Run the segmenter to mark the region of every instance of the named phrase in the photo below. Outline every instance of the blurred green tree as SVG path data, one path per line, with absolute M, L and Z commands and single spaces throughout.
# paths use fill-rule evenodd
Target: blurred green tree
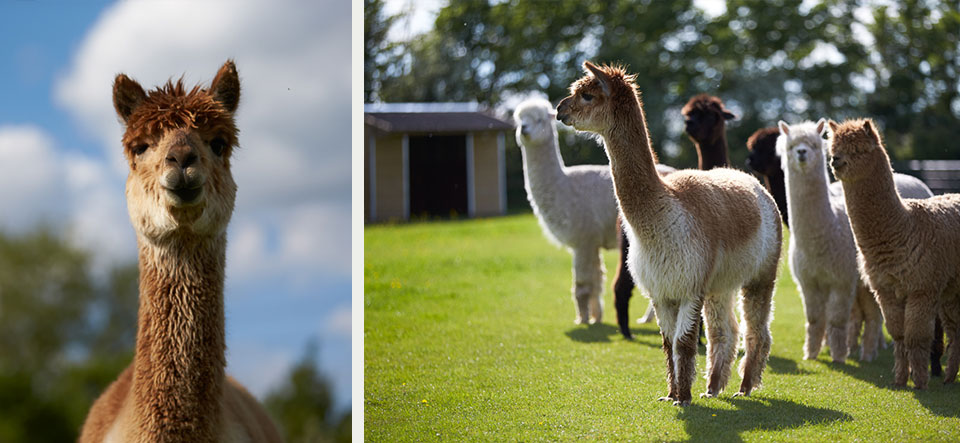
M 267 396 L 265 404 L 270 413 L 277 421 L 290 443 L 327 442 L 351 442 L 351 416 L 349 412 L 342 414 L 332 408 L 333 402 L 332 393 L 329 381 L 320 374 L 316 364 L 318 351 L 316 343 L 310 342 L 300 362 L 291 369 L 289 380 L 282 386 Z

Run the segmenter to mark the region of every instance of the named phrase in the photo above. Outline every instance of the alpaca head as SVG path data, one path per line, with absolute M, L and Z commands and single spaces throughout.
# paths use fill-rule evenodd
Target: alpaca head
M 724 134 L 726 120 L 736 119 L 733 113 L 726 109 L 721 99 L 705 94 L 701 94 L 691 98 L 681 111 L 685 121 L 685 131 L 694 142 L 700 144 L 713 143 L 720 139 Z
M 830 151 L 831 159 L 830 164 L 835 176 L 841 181 L 853 181 L 863 177 L 868 177 L 880 171 L 876 168 L 889 168 L 889 160 L 882 146 L 881 138 L 871 119 L 854 119 L 838 124 L 831 120 L 829 124 L 831 135 Z
M 791 126 L 781 120 L 778 124 L 780 134 L 777 140 L 776 147 L 777 153 L 781 159 L 781 165 L 784 171 L 788 170 L 804 174 L 813 171 L 822 171 L 825 166 L 825 142 L 823 135 L 826 128 L 826 119 L 821 119 L 816 123 L 808 121 Z
M 618 110 L 625 106 L 636 106 L 639 99 L 634 83 L 635 75 L 627 75 L 623 67 L 606 65 L 598 67 L 586 60 L 583 65 L 587 75 L 574 82 L 570 88 L 570 95 L 562 100 L 557 107 L 557 119 L 578 130 L 604 134 L 613 126 Z
M 555 121 L 556 113 L 550 102 L 543 99 L 536 98 L 524 101 L 517 107 L 514 113 L 514 119 L 517 126 L 516 140 L 525 147 L 530 148 L 534 145 L 553 145 L 552 141 L 556 139 L 556 130 Z
M 116 78 L 113 89 L 114 106 L 125 127 L 123 138 L 124 152 L 130 168 L 126 188 L 129 215 L 138 234 L 156 243 L 180 234 L 199 236 L 214 236 L 224 233 L 234 206 L 236 186 L 230 171 L 230 157 L 237 142 L 237 130 L 233 116 L 239 101 L 240 83 L 234 63 L 228 60 L 220 69 L 208 88 L 185 89 L 182 80 L 170 82 L 147 93 L 137 82 L 120 73 Z
M 779 135 L 779 129 L 776 127 L 768 127 L 757 130 L 749 137 L 746 143 L 747 148 L 749 152 L 746 162 L 747 167 L 763 175 L 769 176 L 781 171 L 781 160 L 776 151 L 776 142 Z

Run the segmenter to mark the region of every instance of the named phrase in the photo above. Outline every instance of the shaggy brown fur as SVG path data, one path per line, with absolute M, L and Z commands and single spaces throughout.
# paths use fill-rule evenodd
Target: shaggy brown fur
M 939 314 L 949 343 L 947 349 L 948 358 L 944 374 L 944 383 L 954 382 L 960 364 L 960 349 L 957 341 L 960 334 L 960 194 L 941 195 L 921 200 L 901 199 L 895 189 L 890 162 L 880 137 L 870 119 L 829 124 L 832 130 L 831 165 L 844 190 L 846 204 L 862 267 L 880 304 L 888 331 L 894 339 L 894 385 L 905 386 L 909 375 L 917 389 L 925 389 L 929 379 L 927 363 L 934 334 L 934 320 Z
M 92 406 L 81 435 L 81 442 L 120 441 L 166 442 L 280 441 L 280 436 L 269 417 L 246 390 L 226 375 L 223 291 L 227 224 L 233 209 L 236 187 L 229 169 L 229 157 L 238 133 L 232 117 L 239 99 L 239 81 L 233 61 L 225 63 L 208 89 L 185 90 L 180 80 L 146 94 L 138 84 L 121 73 L 114 83 L 114 106 L 127 128 L 123 141 L 130 168 L 127 184 L 128 211 L 138 236 L 140 283 L 137 339 L 134 361 Z
M 776 203 L 784 223 L 789 227 L 789 221 L 787 207 L 784 173 L 781 167 L 781 161 L 776 152 L 776 141 L 779 135 L 778 127 L 768 127 L 757 130 L 749 137 L 746 144 L 747 148 L 750 153 L 747 158 L 747 167 L 763 176 L 765 185 Z
M 725 130 L 725 121 L 737 118 L 734 114 L 727 109 L 720 98 L 705 94 L 701 94 L 691 98 L 681 110 L 685 120 L 685 131 L 695 146 L 698 156 L 698 169 L 705 170 L 728 166 L 728 151 Z
M 696 341 L 699 327 L 698 314 L 703 312 L 708 332 L 707 367 L 708 388 L 703 397 L 714 397 L 725 387 L 736 353 L 737 327 L 734 309 L 735 291 L 742 290 L 741 303 L 744 317 L 746 354 L 740 368 L 744 380 L 737 395 L 746 395 L 759 386 L 772 342 L 769 331 L 772 297 L 780 253 L 780 220 L 773 200 L 756 179 L 740 172 L 724 168 L 707 171 L 678 171 L 662 178 L 657 172 L 655 155 L 651 149 L 642 105 L 632 77 L 619 67 L 597 67 L 587 61 L 584 66 L 588 74 L 571 85 L 571 95 L 558 104 L 557 118 L 579 130 L 597 133 L 603 138 L 613 176 L 615 192 L 624 218 L 631 229 L 630 271 L 635 279 L 649 294 L 656 310 L 667 363 L 668 395 L 662 398 L 681 406 L 689 404 L 695 371 Z

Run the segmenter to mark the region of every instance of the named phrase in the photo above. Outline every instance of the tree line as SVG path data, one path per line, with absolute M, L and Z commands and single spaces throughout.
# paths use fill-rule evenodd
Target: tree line
M 680 107 L 698 92 L 720 96 L 739 118 L 727 124 L 731 163 L 739 168 L 746 157 L 745 140 L 756 130 L 782 119 L 792 123 L 803 119 L 869 117 L 878 122 L 894 160 L 958 158 L 960 134 L 960 0 L 905 0 L 897 2 L 834 0 L 803 2 L 796 0 L 727 0 L 724 12 L 713 16 L 695 7 L 692 0 L 664 2 L 623 0 L 577 1 L 466 0 L 450 1 L 439 10 L 431 30 L 406 41 L 389 41 L 387 32 L 403 15 L 386 15 L 383 0 L 365 0 L 364 91 L 367 102 L 475 101 L 494 109 L 530 91 L 544 92 L 554 103 L 564 96 L 570 83 L 581 75 L 581 62 L 621 63 L 637 75 L 654 147 L 664 162 L 679 167 L 696 166 L 696 153 L 684 135 Z M 561 148 L 568 163 L 604 163 L 605 155 L 592 143 L 567 134 L 561 134 Z M 517 177 L 519 153 L 514 152 L 508 174 Z

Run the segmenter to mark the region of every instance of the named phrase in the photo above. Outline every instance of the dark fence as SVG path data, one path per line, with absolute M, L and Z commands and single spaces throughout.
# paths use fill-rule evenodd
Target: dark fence
M 936 195 L 947 193 L 960 193 L 960 160 L 910 160 L 912 161 L 893 162 L 892 166 L 896 171 L 914 176 L 924 181 L 931 190 Z

